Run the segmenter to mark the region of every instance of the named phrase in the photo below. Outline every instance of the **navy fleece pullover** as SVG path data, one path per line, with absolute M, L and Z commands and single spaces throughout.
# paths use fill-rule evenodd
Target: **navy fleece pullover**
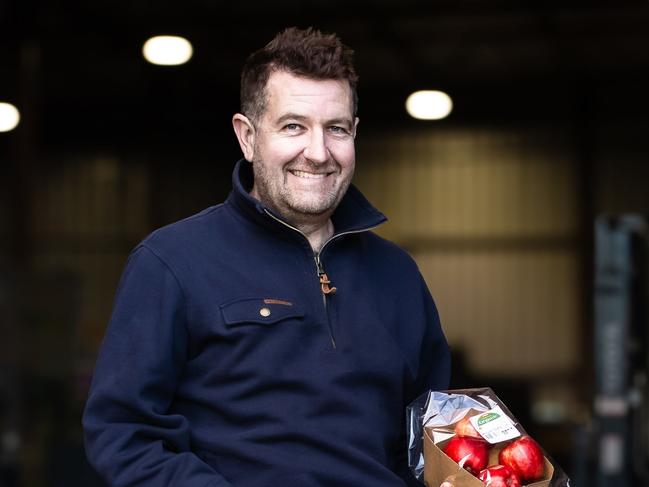
M 406 469 L 405 406 L 423 391 L 448 387 L 449 353 L 433 301 L 413 260 L 404 252 L 369 230 L 386 220 L 352 185 L 333 216 L 335 235 L 315 257 L 306 238 L 248 195 L 252 177 L 249 163 L 240 160 L 234 171 L 232 192 L 226 202 L 152 233 L 132 251 L 119 285 L 112 316 L 99 355 L 83 419 L 88 459 L 111 487 L 401 487 L 414 481 Z M 318 272 L 325 272 L 338 292 L 324 295 Z

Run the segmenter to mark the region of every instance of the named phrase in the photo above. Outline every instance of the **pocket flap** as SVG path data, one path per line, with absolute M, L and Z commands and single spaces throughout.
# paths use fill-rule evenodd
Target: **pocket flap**
M 228 302 L 220 306 L 224 320 L 227 325 L 243 325 L 247 323 L 266 324 L 276 323 L 283 320 L 291 318 L 304 318 L 304 311 L 301 306 L 291 301 L 287 300 L 271 298 L 247 298 Z

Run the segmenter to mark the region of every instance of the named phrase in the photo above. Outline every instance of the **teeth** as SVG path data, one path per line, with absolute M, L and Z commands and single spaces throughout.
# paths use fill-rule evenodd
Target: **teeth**
M 303 171 L 295 170 L 290 171 L 296 176 L 298 177 L 310 179 L 320 179 L 325 177 L 327 175 L 324 173 L 312 173 Z

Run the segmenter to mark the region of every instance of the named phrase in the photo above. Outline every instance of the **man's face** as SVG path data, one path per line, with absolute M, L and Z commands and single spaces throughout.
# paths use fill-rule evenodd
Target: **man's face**
M 357 121 L 353 116 L 351 89 L 346 81 L 330 80 L 315 80 L 296 76 L 284 71 L 277 71 L 271 74 L 266 87 L 267 100 L 266 109 L 256 124 L 252 162 L 254 174 L 254 184 L 251 194 L 291 222 L 299 223 L 329 217 L 342 198 L 352 179 L 355 163 L 354 139 Z

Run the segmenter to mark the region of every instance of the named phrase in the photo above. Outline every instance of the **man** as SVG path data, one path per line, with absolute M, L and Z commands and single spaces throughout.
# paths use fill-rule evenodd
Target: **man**
M 246 160 L 238 161 L 233 174 L 233 189 L 226 202 L 153 233 L 133 250 L 120 283 L 109 327 L 99 356 L 83 420 L 88 457 L 110 486 L 254 487 L 401 487 L 415 482 L 406 467 L 405 406 L 423 391 L 448 387 L 449 352 L 432 299 L 411 257 L 370 231 L 386 219 L 350 184 L 355 166 L 356 78 L 349 50 L 333 35 L 291 28 L 279 34 L 268 45 L 250 56 L 242 72 L 241 112 L 233 116 L 233 126 Z

